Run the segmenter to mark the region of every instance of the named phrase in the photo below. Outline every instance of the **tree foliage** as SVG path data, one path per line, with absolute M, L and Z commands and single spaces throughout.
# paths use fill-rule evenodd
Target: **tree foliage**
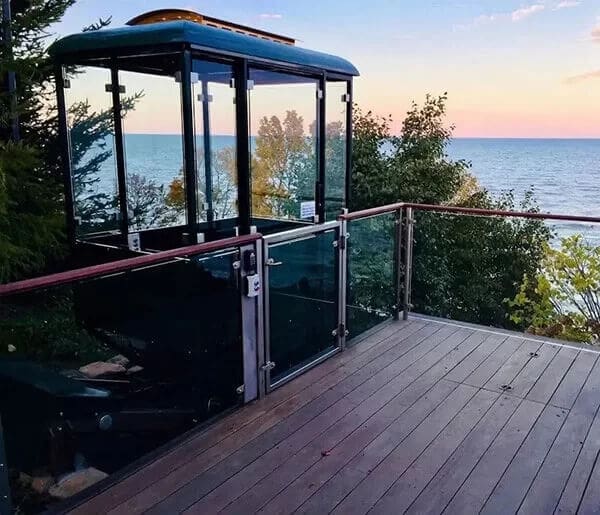
M 445 215 L 424 212 L 416 214 L 412 299 L 415 310 L 422 313 L 477 323 L 499 326 L 511 325 L 503 299 L 515 294 L 524 276 L 531 277 L 537 269 L 542 258 L 544 245 L 551 235 L 542 222 L 527 220 Z M 413 103 L 403 122 L 400 136 L 391 133 L 392 117 L 379 117 L 356 108 L 354 119 L 353 160 L 351 205 L 353 210 L 397 202 L 408 202 L 455 205 L 493 209 L 513 209 L 517 206 L 511 191 L 494 200 L 469 172 L 470 165 L 466 160 L 451 161 L 446 152 L 454 129 L 445 125 L 447 95 L 437 97 L 427 95 L 422 106 Z M 387 267 L 379 256 L 387 249 L 368 244 L 362 245 L 357 240 L 362 235 L 349 228 L 355 251 L 360 248 L 360 257 L 355 256 L 354 274 L 363 277 L 373 276 L 373 281 L 363 281 L 363 286 L 355 291 L 355 303 L 390 311 L 394 299 L 389 291 L 378 299 L 372 300 L 372 292 L 377 290 L 382 277 L 363 270 Z M 366 241 L 373 240 L 375 230 L 386 235 L 387 247 L 392 245 L 392 219 L 381 217 L 379 228 L 371 226 Z M 537 211 L 532 192 L 526 194 L 520 210 Z M 390 271 L 387 278 L 388 284 L 392 279 Z
M 590 343 L 598 342 L 600 338 L 600 248 L 585 241 L 580 234 L 561 239 L 560 249 L 546 245 L 544 256 L 535 277 L 525 276 L 517 294 L 511 299 L 505 299 L 511 311 L 511 320 L 518 324 L 529 323 L 528 330 L 535 334 Z
M 255 149 L 252 161 L 252 212 L 254 216 L 273 216 L 279 218 L 298 217 L 298 203 L 304 199 L 314 199 L 314 180 L 316 176 L 316 160 L 312 138 L 308 138 L 304 131 L 304 119 L 293 110 L 287 112 L 282 122 L 277 116 L 264 117 L 260 120 L 258 132 L 255 142 Z
M 4 77 L 9 70 L 17 73 L 17 111 L 22 141 L 18 144 L 9 143 L 9 127 L 12 110 L 12 98 L 4 88 L 0 93 L 0 119 L 3 129 L 0 135 L 0 166 L 3 177 L 4 209 L 0 210 L 0 281 L 9 281 L 38 273 L 52 265 L 63 251 L 64 222 L 60 212 L 62 208 L 62 186 L 54 95 L 53 66 L 46 52 L 50 26 L 60 20 L 67 8 L 73 4 L 75 0 L 13 0 L 11 4 L 13 15 L 12 31 L 13 35 L 12 52 L 3 44 L 0 49 L 0 76 Z

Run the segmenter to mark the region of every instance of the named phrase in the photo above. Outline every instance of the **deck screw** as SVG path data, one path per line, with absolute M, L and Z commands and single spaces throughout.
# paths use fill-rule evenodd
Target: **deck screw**
M 505 384 L 506 385 L 502 385 L 501 388 L 503 391 L 507 391 L 512 390 L 512 386 Z
M 536 352 L 530 352 L 529 354 L 530 356 L 535 358 L 539 357 L 539 354 Z

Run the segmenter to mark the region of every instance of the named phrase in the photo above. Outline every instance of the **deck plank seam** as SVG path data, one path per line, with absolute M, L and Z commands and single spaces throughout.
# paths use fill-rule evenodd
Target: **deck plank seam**
M 373 468 L 373 472 L 392 454 L 395 452 L 398 447 L 425 423 L 434 410 L 428 414 L 426 418 L 422 421 L 398 442 L 396 446 Z M 467 385 L 468 388 L 472 388 L 474 392 L 465 403 L 439 431 L 435 434 L 430 443 L 434 441 L 446 428 L 462 410 L 473 398 L 479 390 L 478 388 L 469 386 Z M 368 475 L 358 482 L 354 487 L 336 506 L 336 508 L 350 495 L 363 484 L 363 482 L 369 479 Z M 373 508 L 389 490 L 390 486 L 386 490 L 371 506 L 366 513 L 369 513 Z M 413 464 L 415 460 L 419 458 L 424 451 L 423 449 L 416 458 L 411 462 L 407 468 Z M 452 393 L 459 387 L 455 387 Z M 441 379 L 438 382 L 445 380 Z
M 480 457 L 478 458 L 465 476 L 464 480 L 456 487 L 455 491 L 448 499 L 443 511 L 445 511 L 446 507 L 451 504 L 452 501 L 456 495 L 461 489 L 463 485 L 469 478 L 472 473 L 494 443 L 499 435 L 504 429 L 524 401 L 520 398 L 519 401 L 514 408 L 503 424 L 498 428 L 490 442 L 481 453 Z M 432 478 L 427 483 L 421 492 L 425 491 L 436 478 L 440 470 L 445 466 L 447 462 L 451 460 L 460 448 L 460 444 L 452 453 Z M 418 500 L 419 496 L 417 496 L 406 509 L 405 513 L 409 512 L 411 508 Z M 496 402 L 500 402 L 505 395 L 501 393 Z M 476 429 L 479 423 L 475 425 L 474 429 Z
M 497 371 L 484 386 L 484 389 L 489 384 L 506 364 L 510 361 L 512 357 L 516 355 L 527 342 L 524 338 L 523 344 L 516 350 L 512 353 L 506 361 Z M 529 356 L 518 370 L 505 384 L 510 386 L 511 382 L 514 381 L 531 361 L 534 357 Z M 543 344 L 539 344 L 533 352 L 537 353 L 541 347 Z M 502 390 L 502 385 L 498 385 L 498 390 Z
M 428 354 L 432 352 L 450 338 L 460 331 L 460 329 L 456 329 L 448 334 L 443 339 L 438 342 L 422 356 L 418 357 L 413 361 L 407 364 L 405 368 L 399 371 L 397 375 L 401 374 L 407 370 L 412 366 L 418 363 L 421 358 Z M 365 423 L 374 416 L 380 411 L 385 408 L 385 406 L 391 402 L 395 399 L 422 377 L 429 369 L 437 364 L 436 362 L 409 383 L 406 384 L 405 387 L 390 399 L 378 410 L 367 418 L 361 425 Z M 348 413 L 352 412 L 355 409 L 367 402 L 382 389 L 391 383 L 395 378 L 391 378 L 390 380 L 383 384 L 376 390 L 358 404 L 351 410 Z M 437 330 L 432 333 L 423 337 L 423 340 L 412 347 L 407 351 L 414 349 L 423 343 L 425 343 L 433 336 L 439 332 L 439 330 Z M 340 400 L 352 394 L 355 389 L 360 387 L 360 386 L 374 377 L 372 376 L 367 378 L 364 382 L 359 384 L 355 386 L 355 388 L 340 398 Z M 387 364 L 386 367 L 382 368 L 381 371 L 395 363 L 403 357 L 407 353 L 403 353 L 402 355 L 397 358 L 393 361 Z M 316 436 L 308 442 L 300 449 L 296 452 L 301 452 L 301 450 L 310 445 L 320 436 Z M 279 445 L 292 436 L 296 432 L 300 430 L 304 426 L 301 426 L 293 433 L 287 436 L 280 442 L 275 445 Z M 469 334 L 465 334 L 464 339 L 459 342 L 458 345 L 468 338 L 474 333 Z M 359 426 L 337 444 L 338 445 L 346 438 L 360 428 Z M 244 468 L 251 465 L 255 461 L 261 457 L 257 457 L 256 459 L 249 463 L 244 466 Z M 448 352 L 441 357 L 440 356 L 440 360 L 444 358 L 452 350 L 448 350 Z M 217 485 L 213 490 L 219 487 L 221 485 Z M 427 392 L 425 392 L 421 395 L 426 395 Z M 224 482 L 228 480 L 230 478 L 226 478 Z M 211 492 L 207 492 L 206 496 L 207 495 Z M 241 495 L 246 492 L 242 492 Z M 429 391 L 430 387 L 427 391 Z M 305 423 L 309 423 L 309 421 Z M 400 416 L 401 414 L 397 415 Z
M 569 479 L 578 460 L 593 424 L 593 420 L 597 417 L 600 410 L 600 402 L 595 410 L 595 411 L 584 437 L 571 466 L 568 474 L 562 486 L 561 493 L 557 498 L 556 503 L 553 508 L 552 512 L 556 511 Z M 564 425 L 573 412 L 572 408 L 565 418 L 561 427 L 554 439 L 538 469 L 531 482 L 517 509 L 517 513 L 520 510 L 545 463 Z M 583 382 L 576 399 L 577 400 L 581 394 L 585 385 L 589 379 L 592 372 L 595 368 L 593 365 L 586 377 L 586 380 Z M 573 404 L 573 408 L 576 404 L 576 400 Z
M 462 413 L 467 406 L 480 391 L 484 391 L 495 394 L 496 398 L 487 408 L 482 414 L 470 430 L 466 432 L 462 439 L 458 443 L 450 455 L 434 472 L 433 477 L 437 474 L 454 453 L 473 431 L 482 419 L 503 396 L 503 394 L 495 391 L 486 390 L 482 388 L 472 387 L 476 389 L 475 393 L 469 400 L 452 418 L 444 427 L 429 443 L 421 452 L 405 469 L 402 473 L 376 502 L 372 506 L 367 513 L 370 513 L 376 505 L 387 493 L 391 489 L 398 483 L 415 462 L 417 462 L 420 458 L 437 440 L 437 439 L 454 420 L 457 417 Z M 426 484 L 415 496 L 415 500 L 426 487 Z M 463 385 L 467 387 L 471 385 Z M 405 511 L 407 511 L 409 507 L 407 507 Z M 446 380 L 442 378 L 441 381 Z
M 263 436 L 266 431 L 264 431 L 253 438 L 240 447 L 236 448 L 234 451 L 213 464 L 207 469 L 196 475 L 188 481 L 178 486 L 177 490 L 169 494 L 167 497 L 171 497 L 176 496 L 179 491 L 184 488 L 190 483 L 208 472 L 228 458 L 233 454 Z M 357 385 L 350 391 L 337 399 L 317 413 L 310 419 L 306 421 L 292 432 L 281 440 L 274 443 L 267 451 L 280 444 L 297 432 L 301 430 L 308 423 L 335 404 L 354 392 L 359 387 L 374 377 L 373 375 L 369 377 L 366 377 L 364 381 Z M 434 331 L 434 332 L 423 336 L 409 348 L 394 360 L 386 364 L 378 373 L 391 366 L 399 360 L 408 352 L 427 342 L 432 337 L 436 334 L 441 331 L 441 328 Z M 401 373 L 415 363 L 418 363 L 419 359 L 420 359 L 434 350 L 452 336 L 462 330 L 458 328 L 457 329 L 448 334 L 444 339 L 439 342 L 423 356 L 419 357 L 405 367 L 405 368 L 398 372 Z M 356 407 L 369 399 L 373 395 L 390 383 L 394 378 L 391 379 L 379 387 L 376 391 L 371 394 L 364 400 L 354 407 Z M 206 496 L 210 494 L 213 490 L 217 488 L 235 474 L 235 473 L 226 478 L 218 485 L 217 485 L 204 495 Z M 291 416 L 299 410 L 296 410 L 274 425 L 267 429 L 268 430 L 282 423 L 290 416 Z M 344 377 L 340 383 L 359 373 L 361 369 L 359 369 L 349 375 Z M 311 403 L 336 386 L 333 386 L 314 399 L 310 401 Z M 246 464 L 243 468 L 245 468 L 261 457 L 259 456 Z M 410 336 L 417 334 L 421 330 L 426 328 L 429 324 L 426 324 Z M 464 339 L 460 343 L 476 332 L 469 330 L 470 334 L 466 334 Z M 148 489 L 148 484 L 146 486 L 142 491 Z M 127 502 L 127 500 L 119 504 L 121 505 Z M 405 340 L 397 343 L 402 344 Z M 302 405 L 299 409 L 302 409 Z M 407 387 L 410 386 L 411 382 Z M 368 363 L 364 365 L 365 367 Z
M 309 383 L 303 388 L 297 391 L 292 388 L 293 382 L 291 382 L 281 388 L 281 390 L 286 389 L 292 390 L 292 394 L 283 398 L 273 406 L 267 406 L 266 412 L 264 406 L 256 414 L 253 418 L 238 426 L 232 432 L 225 432 L 223 438 L 206 447 L 202 448 L 197 453 L 195 448 L 190 449 L 190 453 L 186 455 L 187 459 L 178 462 L 176 466 L 169 469 L 170 473 L 184 466 L 191 461 L 196 458 L 222 443 L 226 439 L 232 437 L 237 433 L 252 424 L 257 422 L 263 414 L 269 411 L 277 408 L 314 386 L 314 383 Z M 413 331 L 401 336 L 393 346 L 383 352 L 382 354 L 402 344 L 410 337 L 428 326 L 429 324 L 417 321 L 415 324 L 400 322 L 396 330 L 383 339 L 379 341 L 365 352 L 359 353 L 335 367 L 328 374 L 324 372 L 317 382 L 327 379 L 328 375 L 356 360 L 386 340 L 398 337 L 398 334 L 410 326 L 415 326 Z M 315 401 L 330 390 L 350 376 L 342 374 L 338 382 L 318 393 L 313 399 L 309 399 L 306 403 L 298 406 L 284 417 L 270 426 L 243 445 L 245 445 L 259 437 L 265 432 L 282 422 L 302 408 Z M 133 497 L 148 489 L 152 485 L 160 481 L 161 477 L 149 483 L 140 482 L 140 488 L 134 492 L 130 491 L 128 497 L 111 504 L 110 509 L 116 509 L 120 506 L 126 503 Z M 381 355 L 381 353 L 374 358 L 360 365 L 351 375 L 355 373 Z M 176 448 L 166 454 L 159 457 L 154 463 L 179 450 L 179 448 Z M 194 441 L 202 439 L 202 435 L 195 435 L 188 443 L 192 446 Z M 256 401 L 248 405 L 249 411 L 257 406 L 260 401 Z M 227 418 L 219 422 L 213 430 L 216 431 L 219 426 L 227 423 Z M 224 459 L 240 448 L 237 446 L 229 455 L 222 457 Z M 426 341 L 427 337 L 425 337 L 421 340 L 415 346 Z M 143 469 L 135 472 L 127 478 L 133 478 L 136 472 L 142 472 Z M 104 492 L 100 492 L 98 496 L 96 496 L 88 502 L 91 502 Z M 347 354 L 337 356 L 338 358 L 347 356 Z M 212 465 L 217 466 L 222 460 Z M 431 334 L 434 334 L 440 330 L 436 330 Z M 312 370 L 317 371 L 319 367 Z M 237 415 L 233 413 L 233 418 Z M 310 374 L 310 370 L 306 375 Z
M 432 368 L 439 364 L 439 362 L 446 358 L 449 354 L 477 332 L 469 330 L 464 332 L 464 337 L 451 348 L 449 349 L 434 362 L 428 368 L 424 370 L 402 389 L 402 390 L 386 403 L 386 405 L 413 385 L 413 384 L 422 379 L 425 374 L 429 373 Z M 407 366 L 401 373 L 408 369 L 412 365 L 416 364 L 427 355 L 434 351 L 438 347 L 448 340 L 450 338 L 460 332 L 463 329 L 457 329 L 445 337 L 445 339 L 439 342 L 424 355 L 420 357 L 412 363 Z M 440 377 L 436 380 L 434 380 L 431 386 L 427 391 L 434 387 L 441 379 Z M 360 427 L 356 428 L 358 429 L 353 430 L 351 434 L 347 435 L 340 443 L 357 431 Z M 272 499 L 279 494 L 275 494 L 269 499 L 264 501 L 263 506 Z M 360 449 L 356 454 L 366 447 L 367 444 Z M 470 351 L 472 352 L 477 348 L 477 346 Z M 386 383 L 387 386 L 393 379 Z M 298 476 L 298 477 L 302 475 L 305 471 Z M 466 359 L 467 355 L 462 359 Z M 379 435 L 375 435 L 374 439 Z M 422 394 L 426 396 L 426 393 Z M 366 402 L 366 398 L 363 402 Z M 357 454 L 351 457 L 351 459 Z M 482 343 L 481 341 L 478 345 Z M 384 405 L 381 409 L 385 407 Z
M 502 426 L 502 427 L 491 441 L 464 479 L 447 501 L 446 505 L 439 515 L 443 515 L 448 507 L 456 496 L 461 490 L 463 486 L 469 479 L 471 475 L 496 441 L 499 436 L 525 401 L 525 399 L 519 399 L 520 401 L 511 415 Z M 523 440 L 525 441 L 531 429 L 537 422 L 543 411 L 542 409 Z M 492 493 L 495 488 L 508 467 L 507 465 L 492 489 Z M 515 453 L 516 454 L 518 452 L 518 448 Z M 518 447 L 520 448 L 522 444 Z
M 591 419 L 591 422 L 587 431 L 578 450 L 577 455 L 563 485 L 561 492 L 557 499 L 556 504 L 553 510 L 553 514 L 557 510 L 561 499 L 564 494 L 566 487 L 578 461 L 582 451 L 583 451 L 586 442 L 590 434 L 591 428 L 592 430 L 594 420 L 599 416 L 600 412 L 600 403 L 596 410 L 594 415 Z M 586 488 L 582 492 L 581 497 L 578 504 L 578 510 L 581 503 L 583 499 L 588 485 L 591 478 L 594 467 L 592 467 L 589 472 L 588 477 L 586 483 Z M 598 459 L 598 453 L 600 453 L 600 449 L 596 452 L 596 457 L 593 464 L 595 464 Z
M 422 377 L 434 367 L 444 359 L 453 351 L 455 350 L 463 343 L 474 334 L 476 334 L 476 332 L 473 333 L 468 335 L 460 342 L 460 343 L 455 346 L 445 354 L 437 361 L 430 367 L 419 376 L 415 381 L 421 378 Z M 482 341 L 478 343 L 475 347 L 468 352 L 467 355 L 462 358 L 460 362 L 461 363 L 466 360 L 467 360 L 470 355 L 486 341 L 488 337 L 485 337 Z M 444 379 L 444 376 L 440 376 L 433 384 L 433 386 L 434 386 L 441 381 L 451 382 L 451 383 L 459 385 L 462 385 L 462 383 L 458 383 Z M 417 429 L 415 427 L 413 430 L 402 439 L 386 457 L 390 454 L 407 438 Z M 478 387 L 469 385 L 464 385 L 462 386 L 467 386 L 474 389 L 475 391 L 474 395 L 482 388 Z M 344 501 L 352 492 L 351 490 L 343 499 L 341 499 L 336 505 L 336 507 Z M 358 488 L 358 487 L 368 476 L 364 478 L 353 488 Z M 440 432 L 444 430 L 446 426 L 444 426 Z M 317 491 L 323 486 L 325 485 L 322 485 Z M 445 372 L 449 374 L 449 371 Z M 497 392 L 492 392 L 495 393 L 499 393 Z M 335 511 L 335 506 L 334 509 Z
M 527 434 L 514 454 L 509 461 L 508 465 L 490 492 L 484 503 L 482 505 L 482 510 L 486 505 L 509 469 L 516 457 L 518 456 L 521 449 L 527 441 L 531 433 L 534 429 L 549 405 L 545 403 L 545 408 L 541 411 L 535 421 L 531 426 Z M 518 513 L 518 512 L 536 478 L 553 446 L 561 431 L 571 411 L 566 408 L 567 414 L 563 419 L 562 422 L 546 452 L 535 473 L 531 479 L 527 489 L 522 498 L 514 514 Z M 529 402 L 536 402 L 524 398 Z M 561 410 L 565 408 L 557 408 Z
M 323 484 L 308 497 L 292 512 L 295 513 L 315 495 L 341 470 L 357 456 L 376 439 L 394 424 L 401 417 L 416 404 L 429 394 L 437 385 L 439 381 L 436 381 L 417 398 L 412 403 L 406 407 L 378 433 L 374 435 L 370 441 L 366 442 L 364 446 L 358 449 L 356 453 L 348 457 L 347 461 L 342 464 L 331 477 L 326 480 Z M 354 430 L 336 444 L 336 447 L 352 437 L 356 432 L 380 411 L 386 407 L 384 406 L 362 423 Z M 423 421 L 436 409 L 443 404 L 450 395 L 456 390 L 457 385 L 443 397 L 436 405 L 432 407 L 423 420 Z M 313 466 L 311 466 L 303 471 L 287 485 L 263 504 L 262 508 L 265 504 L 278 495 L 294 481 L 301 476 Z M 412 431 L 400 440 L 399 444 L 411 435 Z M 403 391 L 407 389 L 419 379 L 417 379 L 408 385 Z M 393 401 L 392 398 L 386 405 Z M 402 394 L 404 392 L 400 392 L 397 396 Z
M 577 506 L 576 513 L 579 513 L 589 485 L 594 471 L 598 464 L 600 456 L 600 447 L 596 453 L 594 461 L 587 478 L 585 487 L 582 490 Z M 564 493 L 564 487 L 556 507 L 555 508 L 554 513 L 556 513 L 561 500 Z M 572 473 L 574 472 L 572 470 L 566 483 L 565 488 L 568 483 Z

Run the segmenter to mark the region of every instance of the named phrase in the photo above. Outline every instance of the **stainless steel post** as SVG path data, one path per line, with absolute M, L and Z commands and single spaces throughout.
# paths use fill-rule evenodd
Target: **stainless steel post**
M 402 300 L 402 259 L 401 255 L 402 241 L 402 209 L 395 210 L 394 252 L 394 277 L 395 287 L 394 310 L 394 314 L 393 316 L 394 320 L 399 320 L 399 313 Z
M 413 207 L 406 207 L 405 236 L 404 272 L 404 291 L 403 314 L 403 320 L 407 320 L 411 307 L 411 287 L 413 263 L 413 225 L 414 227 L 413 211 Z
M 344 350 L 346 346 L 347 328 L 346 312 L 347 292 L 347 220 L 341 220 L 339 230 L 338 276 L 338 290 L 339 294 L 338 303 L 339 310 L 338 314 L 339 322 L 339 326 L 342 330 L 338 336 L 340 349 Z

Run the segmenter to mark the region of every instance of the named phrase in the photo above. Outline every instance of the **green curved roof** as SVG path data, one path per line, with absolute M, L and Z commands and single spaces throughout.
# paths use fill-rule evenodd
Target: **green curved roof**
M 78 33 L 63 38 L 54 43 L 49 50 L 52 56 L 58 57 L 68 55 L 75 56 L 79 53 L 100 50 L 112 50 L 124 47 L 138 47 L 166 44 L 188 43 L 211 51 L 244 57 L 262 59 L 355 76 L 359 75 L 358 70 L 348 61 L 339 57 L 298 47 L 261 39 L 251 36 L 187 21 L 173 21 Z

